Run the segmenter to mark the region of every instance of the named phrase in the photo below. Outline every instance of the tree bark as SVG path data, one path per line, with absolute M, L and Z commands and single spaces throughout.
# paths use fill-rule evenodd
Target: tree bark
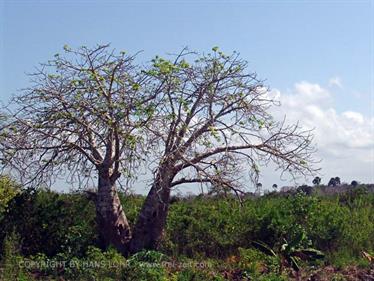
M 111 180 L 109 175 L 109 171 L 99 172 L 98 189 L 96 200 L 96 218 L 101 242 L 105 248 L 112 244 L 118 251 L 125 255 L 128 253 L 127 245 L 131 238 L 131 230 L 129 224 L 122 207 L 115 185 Z
M 133 230 L 133 235 L 129 247 L 130 253 L 135 253 L 143 249 L 156 249 L 163 234 L 169 207 L 170 192 L 171 182 L 173 177 L 170 171 L 166 168 L 157 175 L 140 212 L 135 226 Z

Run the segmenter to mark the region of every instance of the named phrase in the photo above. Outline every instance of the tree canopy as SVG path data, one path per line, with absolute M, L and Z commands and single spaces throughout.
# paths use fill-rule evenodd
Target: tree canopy
M 313 174 L 313 151 L 311 131 L 305 130 L 298 124 L 286 125 L 285 120 L 274 120 L 269 111 L 270 107 L 278 105 L 278 101 L 272 99 L 262 81 L 258 79 L 256 73 L 248 72 L 247 62 L 241 59 L 237 52 L 227 56 L 216 47 L 207 55 L 191 52 L 186 49 L 171 59 L 155 58 L 151 67 L 147 72 L 153 77 L 160 89 L 155 117 L 148 127 L 158 141 L 155 154 L 155 158 L 174 163 L 171 169 L 180 176 L 173 181 L 172 186 L 193 182 L 208 183 L 221 186 L 228 186 L 237 192 L 240 188 L 239 180 L 243 177 L 243 172 L 250 173 L 252 180 L 257 181 L 261 166 L 274 162 L 282 172 L 290 173 L 292 176 Z
M 115 181 L 122 172 L 127 179 L 131 174 L 131 170 L 140 157 L 138 151 L 146 136 L 142 131 L 144 125 L 152 116 L 153 106 L 150 102 L 154 94 L 140 89 L 148 89 L 149 79 L 134 63 L 134 56 L 129 56 L 123 52 L 116 54 L 105 45 L 90 49 L 84 46 L 74 51 L 65 45 L 63 55 L 56 54 L 55 58 L 39 66 L 36 72 L 31 74 L 31 86 L 13 99 L 11 105 L 15 110 L 9 114 L 7 124 L 2 129 L 2 156 L 3 164 L 17 173 L 23 180 L 37 184 L 48 182 L 55 177 L 68 172 L 74 182 L 84 184 L 94 175 L 91 171 L 107 166 L 112 168 L 111 177 Z

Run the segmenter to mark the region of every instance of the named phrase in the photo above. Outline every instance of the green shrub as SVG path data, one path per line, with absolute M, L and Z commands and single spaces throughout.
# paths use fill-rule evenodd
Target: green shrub
M 85 197 L 79 194 L 60 194 L 46 190 L 38 190 L 28 189 L 16 195 L 8 204 L 7 210 L 6 214 L 1 222 L 0 237 L 0 243 L 7 234 L 14 230 L 20 235 L 21 241 L 21 253 L 24 255 L 34 255 L 38 253 L 43 253 L 49 256 L 53 256 L 64 251 L 72 256 L 82 256 L 89 245 L 95 245 L 97 238 L 96 234 L 95 215 L 95 209 L 92 203 L 88 201 Z
M 193 200 L 183 200 L 172 205 L 169 214 L 166 232 L 166 250 L 175 255 L 186 255 L 190 257 L 204 256 L 223 257 L 235 250 L 239 242 L 239 234 L 243 232 L 242 226 L 239 221 L 241 211 L 238 207 L 238 202 L 233 200 L 221 200 L 217 201 L 207 198 L 196 198 Z
M 252 248 L 247 249 L 239 248 L 240 259 L 239 266 L 242 269 L 250 276 L 255 276 L 259 277 L 264 273 L 263 270 L 266 266 L 266 270 L 270 272 L 277 273 L 279 272 L 279 262 L 278 258 L 266 255 L 262 252 L 256 249 Z
M 69 266 L 65 270 L 64 276 L 71 280 L 88 280 L 86 281 L 104 280 L 108 281 L 110 280 L 114 281 L 123 279 L 124 275 L 125 268 L 127 267 L 127 263 L 125 258 L 115 250 L 111 248 L 104 252 L 99 249 L 95 247 L 90 246 L 87 251 L 85 257 L 80 259 L 73 257 L 69 262 Z
M 308 196 L 303 193 L 290 194 L 283 196 L 276 194 L 254 199 L 245 199 L 242 206 L 234 197 L 224 198 L 220 196 L 199 196 L 174 200 L 170 207 L 165 235 L 158 252 L 152 251 L 145 251 L 125 259 L 111 248 L 104 252 L 98 249 L 95 218 L 95 206 L 81 193 L 60 194 L 46 190 L 21 190 L 8 200 L 0 222 L 0 245 L 3 250 L 1 256 L 27 261 L 38 261 L 40 265 L 47 261 L 71 261 L 81 264 L 90 261 L 109 263 L 122 262 L 127 265 L 109 269 L 88 267 L 66 268 L 53 270 L 49 267 L 34 268 L 29 273 L 38 274 L 38 279 L 51 280 L 61 278 L 68 280 L 95 280 L 90 277 L 102 280 L 196 280 L 219 280 L 224 277 L 224 268 L 231 274 L 254 280 L 284 280 L 276 275 L 277 264 L 274 259 L 264 256 L 252 247 L 252 241 L 262 241 L 277 251 L 287 241 L 293 241 L 298 237 L 304 237 L 300 242 L 300 247 L 310 247 L 321 250 L 326 254 L 325 263 L 341 267 L 352 264 L 364 267 L 369 266 L 367 261 L 361 257 L 361 251 L 374 252 L 374 194 L 358 190 L 338 195 L 320 196 Z M 210 269 L 188 268 L 169 268 L 162 265 L 164 261 L 175 260 L 183 261 L 186 257 L 195 261 L 209 258 L 221 263 Z M 133 225 L 144 200 L 142 196 L 121 196 L 121 200 L 131 225 Z M 6 246 L 13 231 L 18 233 L 18 254 L 9 254 L 13 251 L 6 250 Z M 229 262 L 227 258 L 240 256 L 240 261 L 236 263 Z M 162 266 L 148 266 L 153 263 L 158 263 Z M 29 279 L 28 271 L 21 270 Z
M 9 201 L 11 201 L 20 191 L 20 187 L 8 176 L 0 175 L 0 222 L 8 205 Z
M 185 269 L 177 273 L 176 278 L 175 280 L 180 281 L 198 281 L 203 280 L 210 281 L 218 281 L 225 280 L 224 278 L 218 275 L 213 275 L 203 271 L 191 268 L 187 269 Z
M 105 280 L 110 281 L 123 280 L 124 275 L 124 271 L 127 265 L 125 258 L 114 249 L 109 249 L 104 252 L 97 248 L 90 246 L 83 258 L 71 257 L 63 253 L 62 253 L 50 258 L 43 254 L 38 254 L 25 259 L 25 264 L 28 264 L 27 270 L 31 273 L 38 276 L 38 279 L 43 280 L 73 280 L 88 281 Z
M 4 238 L 4 242 L 3 251 L 3 255 L 0 264 L 0 280 L 5 281 L 9 281 L 18 280 L 20 281 L 33 280 L 31 276 L 27 273 L 23 266 L 24 262 L 23 258 L 20 254 L 20 240 L 19 236 L 16 232 L 12 232 Z
M 127 266 L 125 272 L 125 280 L 132 281 L 138 280 L 141 281 L 146 281 L 150 280 L 159 281 L 168 281 L 167 273 L 162 263 L 168 261 L 168 257 L 159 252 L 155 251 L 142 251 L 130 257 L 127 262 Z

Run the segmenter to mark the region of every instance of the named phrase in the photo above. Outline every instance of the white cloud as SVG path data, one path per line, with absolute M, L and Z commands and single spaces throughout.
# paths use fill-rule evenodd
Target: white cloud
M 341 78 L 337 76 L 330 78 L 328 83 L 330 87 L 334 87 L 334 86 L 342 89 L 343 87 L 341 80 Z
M 363 124 L 364 122 L 364 118 L 362 114 L 357 112 L 349 111 L 347 111 L 342 113 L 342 116 L 354 123 L 359 124 Z
M 354 179 L 364 182 L 374 182 L 374 117 L 365 116 L 359 112 L 352 111 L 338 112 L 334 109 L 334 103 L 333 96 L 330 92 L 319 85 L 304 81 L 295 84 L 293 89 L 288 92 L 282 92 L 276 89 L 272 90 L 270 95 L 281 102 L 281 106 L 274 109 L 274 113 L 275 117 L 282 118 L 285 114 L 289 123 L 294 123 L 299 120 L 302 126 L 309 129 L 314 128 L 315 142 L 317 146 L 318 150 L 316 157 L 323 160 L 321 164 L 322 172 L 325 181 L 334 176 L 339 176 L 344 180 L 348 182 Z M 264 174 L 264 180 L 269 177 Z

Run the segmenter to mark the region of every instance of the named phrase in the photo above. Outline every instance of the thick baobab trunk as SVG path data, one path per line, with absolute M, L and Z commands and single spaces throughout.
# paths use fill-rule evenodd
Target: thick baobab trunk
M 121 204 L 115 185 L 110 179 L 109 172 L 100 172 L 99 174 L 98 191 L 96 197 L 96 215 L 100 238 L 105 247 L 112 245 L 125 256 L 127 253 L 127 244 L 131 238 L 131 230 Z
M 131 253 L 135 253 L 143 249 L 155 249 L 162 236 L 165 225 L 169 207 L 170 191 L 170 185 L 172 180 L 172 176 L 170 172 L 164 169 L 165 172 L 157 175 L 155 180 L 140 212 L 135 226 L 133 232 L 133 234 L 129 249 Z

